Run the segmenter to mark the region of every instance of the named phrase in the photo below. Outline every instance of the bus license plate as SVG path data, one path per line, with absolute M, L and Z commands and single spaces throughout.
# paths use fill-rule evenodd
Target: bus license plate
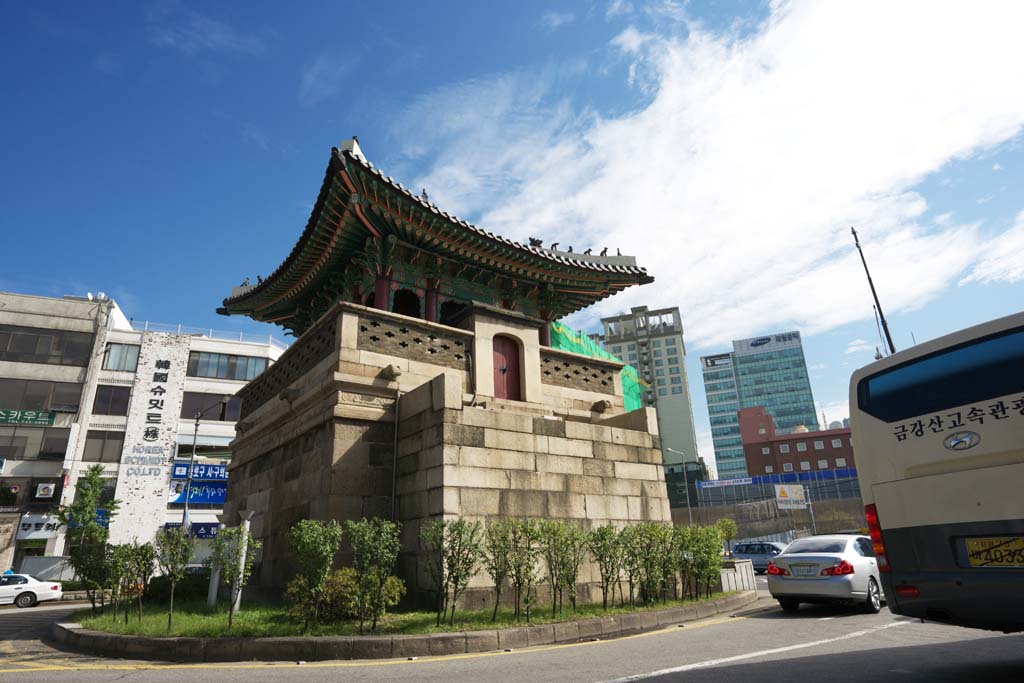
M 969 563 L 971 567 L 1024 567 L 1024 537 L 990 537 L 988 538 L 973 538 L 965 539 Z

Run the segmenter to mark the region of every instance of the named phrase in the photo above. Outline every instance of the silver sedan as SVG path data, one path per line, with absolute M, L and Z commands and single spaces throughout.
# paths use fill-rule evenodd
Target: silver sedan
M 884 598 L 877 564 L 870 538 L 857 535 L 828 535 L 798 539 L 790 544 L 768 564 L 768 586 L 771 594 L 786 612 L 795 612 L 801 603 L 860 603 L 868 613 L 878 613 Z

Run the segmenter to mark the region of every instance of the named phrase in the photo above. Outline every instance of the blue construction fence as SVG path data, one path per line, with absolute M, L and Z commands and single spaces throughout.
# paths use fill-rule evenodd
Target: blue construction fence
M 698 505 L 705 506 L 741 504 L 775 499 L 775 484 L 803 484 L 806 488 L 806 496 L 812 502 L 831 500 L 860 498 L 859 482 L 856 468 L 841 468 L 843 469 L 806 471 L 762 475 L 726 480 L 701 480 L 696 482 L 698 497 Z

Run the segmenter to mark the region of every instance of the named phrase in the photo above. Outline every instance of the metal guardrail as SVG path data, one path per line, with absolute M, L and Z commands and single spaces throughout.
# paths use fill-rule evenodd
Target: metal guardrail
M 179 324 L 168 324 L 145 321 L 141 322 L 131 321 L 132 329 L 139 331 L 159 332 L 182 335 L 200 336 L 205 338 L 267 345 L 283 351 L 287 349 L 289 345 L 275 338 L 271 335 L 259 335 L 240 332 L 220 331 L 207 328 L 190 327 Z

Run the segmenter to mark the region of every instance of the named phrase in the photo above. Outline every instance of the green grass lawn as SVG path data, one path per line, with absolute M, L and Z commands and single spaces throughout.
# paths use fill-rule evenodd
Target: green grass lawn
M 197 637 L 228 636 L 358 635 L 358 623 L 347 621 L 319 624 L 304 632 L 302 624 L 291 620 L 283 608 L 252 604 L 245 604 L 240 612 L 235 615 L 233 629 L 228 630 L 227 604 L 223 603 L 212 609 L 207 607 L 205 601 L 176 601 L 173 630 L 168 633 L 166 605 L 145 605 L 141 623 L 134 607 L 129 611 L 129 622 L 125 625 L 123 612 L 115 623 L 109 608 L 106 614 L 91 614 L 89 610 L 78 613 L 77 619 L 85 628 L 113 633 L 154 636 L 190 636 Z M 525 618 L 516 623 L 511 609 L 499 609 L 496 623 L 491 621 L 491 609 L 456 612 L 454 625 L 435 626 L 436 613 L 419 611 L 388 614 L 379 624 L 375 634 L 421 634 L 454 631 L 483 630 L 527 625 Z M 588 619 L 611 614 L 656 610 L 692 604 L 693 600 L 670 600 L 664 604 L 635 608 L 615 606 L 604 611 L 599 603 L 580 606 L 574 616 L 567 604 L 560 616 L 552 617 L 550 606 L 538 605 L 531 612 L 531 625 Z M 717 599 L 729 594 L 716 592 L 710 599 Z M 371 634 L 367 623 L 366 633 Z

